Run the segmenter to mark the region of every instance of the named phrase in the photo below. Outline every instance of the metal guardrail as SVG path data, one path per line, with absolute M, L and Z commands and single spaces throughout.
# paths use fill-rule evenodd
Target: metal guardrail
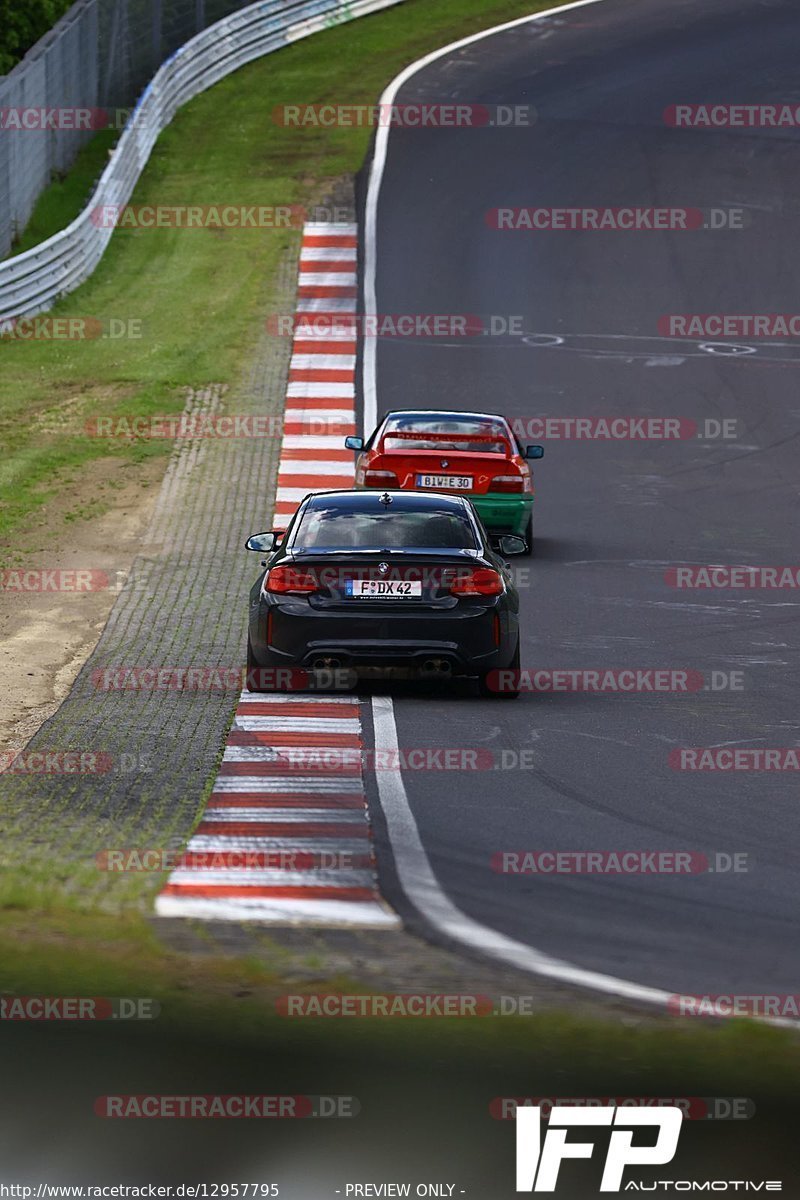
M 399 3 L 404 0 L 262 0 L 221 20 L 190 40 L 161 66 L 141 96 L 85 209 L 69 226 L 31 250 L 0 263 L 0 322 L 40 313 L 81 284 L 96 268 L 113 233 L 113 226 L 104 227 L 95 214 L 103 206 L 126 205 L 147 162 L 158 136 L 183 104 L 241 66 L 311 34 Z

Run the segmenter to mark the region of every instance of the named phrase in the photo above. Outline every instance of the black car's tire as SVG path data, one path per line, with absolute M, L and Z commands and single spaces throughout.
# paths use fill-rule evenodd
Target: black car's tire
M 265 693 L 274 689 L 264 685 L 263 674 L 261 669 L 255 659 L 252 648 L 249 635 L 248 634 L 247 649 L 246 687 L 250 692 L 257 693 Z
M 525 553 L 526 556 L 533 556 L 534 552 L 533 519 L 533 514 L 531 513 L 528 520 L 525 531 L 524 536 L 527 546 Z
M 518 687 L 500 691 L 491 689 L 488 685 L 488 676 L 493 672 L 484 672 L 478 676 L 478 690 L 480 696 L 495 699 L 518 699 L 520 692 Z M 520 641 L 518 637 L 514 654 L 511 661 L 505 669 L 515 671 L 519 682 L 520 662 Z

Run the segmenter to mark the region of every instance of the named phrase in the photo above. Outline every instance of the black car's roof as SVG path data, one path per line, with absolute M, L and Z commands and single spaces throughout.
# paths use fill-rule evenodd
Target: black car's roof
M 377 489 L 368 490 L 346 490 L 311 493 L 307 499 L 307 508 L 329 507 L 333 502 L 338 509 L 367 512 L 384 511 L 406 512 L 411 511 L 451 512 L 463 515 L 471 506 L 463 496 L 450 496 L 439 493 L 391 489 L 384 491 Z M 391 497 L 391 503 L 387 504 L 380 499 L 384 495 Z

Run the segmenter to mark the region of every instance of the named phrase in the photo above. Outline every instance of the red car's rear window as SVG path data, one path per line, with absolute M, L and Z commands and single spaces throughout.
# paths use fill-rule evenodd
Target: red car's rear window
M 416 419 L 389 421 L 383 435 L 383 449 L 387 451 L 441 450 L 462 451 L 485 454 L 492 453 L 508 456 L 513 453 L 508 433 L 502 426 L 488 422 Z

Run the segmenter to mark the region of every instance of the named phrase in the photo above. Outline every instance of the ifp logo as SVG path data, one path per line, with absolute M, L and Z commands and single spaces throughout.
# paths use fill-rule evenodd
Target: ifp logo
M 518 1107 L 516 1114 L 516 1191 L 554 1192 L 561 1163 L 564 1159 L 587 1159 L 592 1157 L 594 1145 L 589 1141 L 567 1142 L 568 1131 L 574 1127 L 613 1127 L 600 1186 L 600 1192 L 620 1192 L 625 1166 L 655 1166 L 671 1162 L 676 1152 L 682 1119 L 681 1109 L 675 1105 L 649 1109 L 609 1106 L 586 1108 L 565 1105 L 552 1107 L 544 1140 L 541 1131 L 541 1110 L 537 1107 Z M 645 1126 L 657 1127 L 656 1143 L 643 1146 L 633 1146 L 634 1131 Z

